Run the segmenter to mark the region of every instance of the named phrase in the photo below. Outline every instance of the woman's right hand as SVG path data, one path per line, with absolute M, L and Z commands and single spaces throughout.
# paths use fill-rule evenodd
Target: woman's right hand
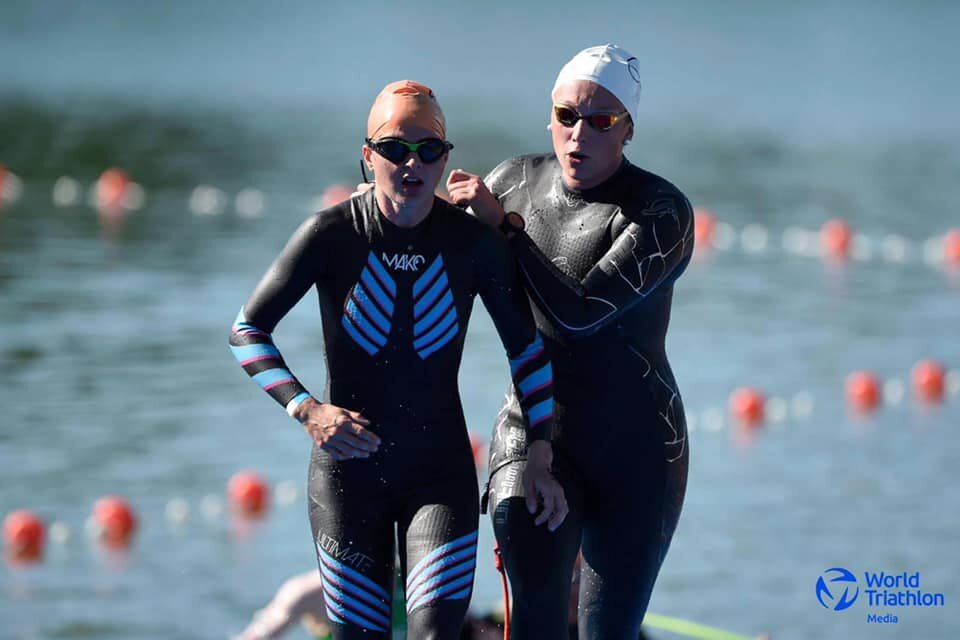
M 505 213 L 503 208 L 480 177 L 455 168 L 450 174 L 446 186 L 452 203 L 462 206 L 469 206 L 476 217 L 494 227 L 499 226 L 503 220 Z
M 293 415 L 304 427 L 308 434 L 319 447 L 327 452 L 336 460 L 341 461 L 356 458 L 368 458 L 370 454 L 377 451 L 381 440 L 376 434 L 365 428 L 371 423 L 358 412 L 349 410 L 327 403 L 321 403 L 309 397 L 298 406 Z

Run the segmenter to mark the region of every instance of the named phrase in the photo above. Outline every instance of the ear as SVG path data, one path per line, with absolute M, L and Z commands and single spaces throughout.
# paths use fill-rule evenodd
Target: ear
M 374 171 L 372 160 L 372 156 L 373 150 L 365 144 L 361 148 L 361 152 L 363 160 L 368 170 L 372 172 Z
M 631 122 L 629 125 L 623 141 L 623 146 L 628 145 L 631 141 L 634 135 L 634 126 Z

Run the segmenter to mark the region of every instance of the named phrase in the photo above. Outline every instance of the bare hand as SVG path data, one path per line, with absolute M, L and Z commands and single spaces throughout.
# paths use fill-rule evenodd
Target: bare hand
M 326 451 L 336 460 L 341 461 L 356 458 L 368 458 L 372 452 L 377 452 L 381 440 L 377 435 L 365 428 L 371 423 L 358 412 L 349 410 L 327 403 L 320 403 L 309 397 L 295 410 L 294 415 L 303 425 L 308 434 L 320 448 Z
M 488 224 L 495 227 L 500 225 L 505 214 L 504 210 L 480 177 L 458 169 L 451 172 L 446 185 L 451 201 L 460 206 L 470 206 L 475 216 Z
M 531 514 L 535 514 L 538 504 L 538 496 L 542 501 L 543 508 L 540 514 L 535 520 L 534 524 L 538 526 L 546 522 L 549 530 L 554 531 L 561 525 L 569 511 L 563 489 L 557 480 L 553 476 L 550 469 L 552 462 L 553 452 L 549 442 L 540 440 L 530 443 L 528 450 L 528 456 L 522 480 L 526 496 L 526 506 Z

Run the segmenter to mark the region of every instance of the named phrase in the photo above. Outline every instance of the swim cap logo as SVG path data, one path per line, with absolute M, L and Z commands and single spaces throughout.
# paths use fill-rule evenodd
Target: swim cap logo
M 633 79 L 639 84 L 641 82 L 639 66 L 637 58 L 633 57 L 627 61 L 628 70 Z
M 395 254 L 389 257 L 386 253 L 382 253 L 382 259 L 387 265 L 394 270 L 405 271 L 412 271 L 416 272 L 425 262 L 425 257 L 421 255 Z
M 846 610 L 853 605 L 859 594 L 859 588 L 855 576 L 845 568 L 836 567 L 827 570 L 818 579 L 816 585 L 816 593 L 818 600 L 825 608 L 840 611 Z M 833 589 L 838 592 L 842 587 L 843 591 L 839 599 L 835 597 L 834 593 L 828 585 L 833 585 Z M 852 596 L 849 594 L 852 587 L 857 587 Z

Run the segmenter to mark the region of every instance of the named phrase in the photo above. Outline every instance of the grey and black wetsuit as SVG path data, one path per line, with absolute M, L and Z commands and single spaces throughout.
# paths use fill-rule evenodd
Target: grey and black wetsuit
M 565 187 L 555 155 L 522 156 L 502 163 L 485 180 L 506 211 L 521 213 L 527 228 L 510 239 L 554 370 L 556 409 L 555 467 L 571 511 L 555 534 L 532 525 L 524 505 L 521 478 L 527 442 L 520 404 L 511 390 L 498 418 L 491 445 L 489 499 L 493 521 L 514 594 L 513 640 L 565 636 L 571 570 L 581 544 L 584 559 L 579 618 L 581 638 L 636 638 L 661 564 L 680 514 L 687 477 L 688 451 L 684 412 L 664 347 L 675 280 L 688 264 L 693 248 L 693 214 L 687 198 L 671 183 L 624 160 L 614 175 L 597 187 L 578 192 Z
M 289 412 L 309 395 L 284 363 L 270 335 L 281 318 L 314 286 L 319 294 L 328 378 L 322 401 L 362 413 L 383 442 L 370 458 L 339 462 L 315 445 L 309 470 L 309 511 L 323 584 L 327 616 L 333 622 L 334 638 L 390 638 L 391 585 L 395 558 L 394 525 L 399 530 L 401 568 L 405 576 L 409 637 L 456 638 L 466 613 L 473 582 L 479 509 L 476 476 L 456 380 L 474 295 L 479 294 L 494 321 L 508 355 L 524 410 L 527 438 L 550 439 L 553 421 L 552 372 L 505 238 L 461 210 L 437 198 L 429 215 L 413 228 L 398 228 L 380 213 L 372 191 L 310 217 L 295 233 L 242 309 L 229 342 L 242 367 Z

